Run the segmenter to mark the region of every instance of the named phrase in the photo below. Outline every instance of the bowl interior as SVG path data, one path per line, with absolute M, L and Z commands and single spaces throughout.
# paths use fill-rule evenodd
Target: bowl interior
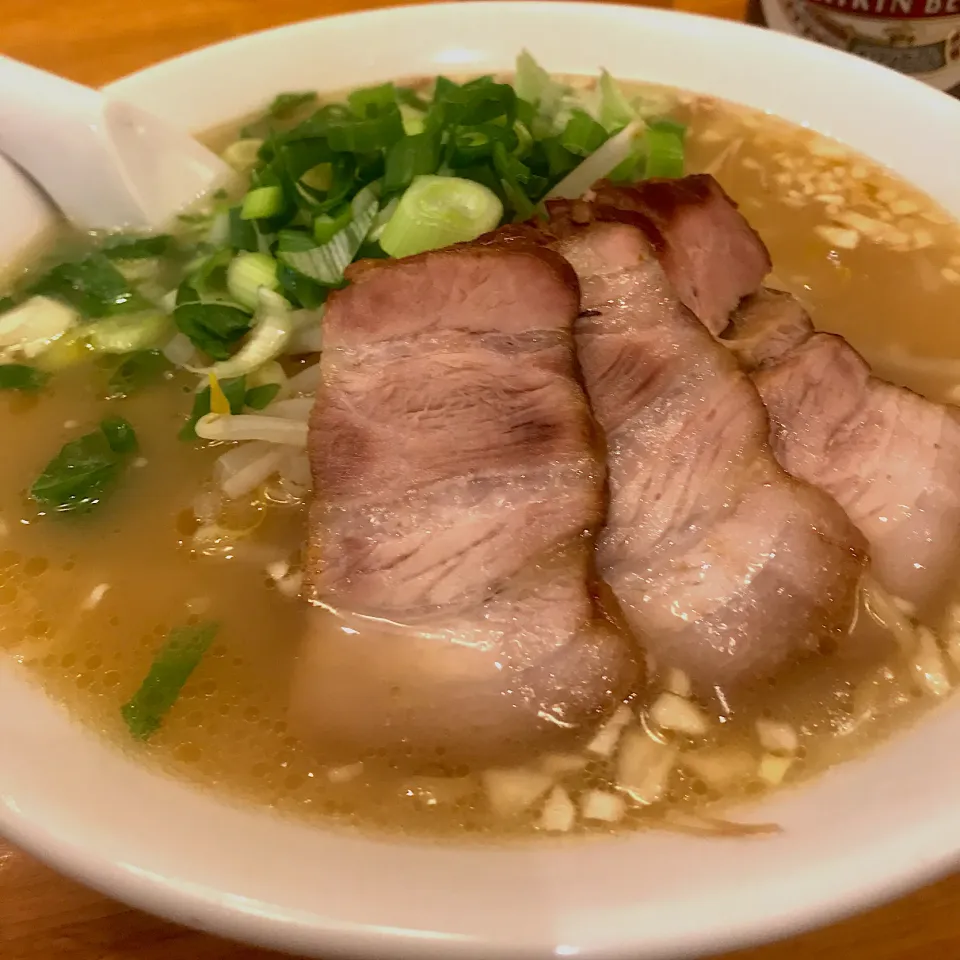
M 711 840 L 664 833 L 629 834 L 615 839 L 509 847 L 455 847 L 330 833 L 256 809 L 240 808 L 146 769 L 75 724 L 4 661 L 0 674 L 0 830 L 55 865 L 122 899 L 202 928 L 314 955 L 363 954 L 379 957 L 543 957 L 554 955 L 647 958 L 688 956 L 782 935 L 888 897 L 953 865 L 960 849 L 960 769 L 951 750 L 960 735 L 960 709 L 952 703 L 874 753 L 743 812 L 746 818 L 781 823 L 783 833 L 762 839 Z M 109 90 L 190 129 L 201 130 L 254 109 L 282 89 L 341 89 L 401 76 L 508 70 L 519 48 L 526 46 L 552 71 L 594 74 L 602 65 L 621 78 L 650 80 L 708 93 L 764 109 L 832 135 L 885 164 L 960 215 L 960 184 L 950 159 L 960 155 L 960 105 L 912 80 L 825 48 L 740 25 L 646 9 L 544 1 L 531 3 L 461 3 L 397 9 L 311 22 L 232 41 L 152 68 L 110 86 Z

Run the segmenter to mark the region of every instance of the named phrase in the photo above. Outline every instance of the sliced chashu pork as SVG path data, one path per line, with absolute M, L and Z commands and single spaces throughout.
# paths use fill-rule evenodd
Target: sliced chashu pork
M 656 255 L 676 296 L 716 335 L 727 325 L 731 313 L 743 298 L 756 291 L 771 267 L 769 254 L 759 237 L 738 211 L 736 205 L 711 175 L 701 174 L 673 180 L 650 180 L 627 186 L 615 186 L 604 181 L 596 186 L 593 207 L 596 214 L 608 220 L 618 219 L 618 210 L 629 214 L 624 219 L 641 229 Z
M 872 376 L 863 358 L 841 337 L 815 332 L 806 311 L 793 297 L 780 291 L 762 290 L 745 301 L 721 339 L 754 377 L 772 420 L 774 453 L 789 473 L 823 489 L 839 502 L 869 541 L 874 576 L 890 591 L 921 606 L 940 599 L 960 560 L 960 416 L 957 411 Z M 678 291 L 695 285 L 698 296 L 682 298 L 710 331 L 717 335 L 728 325 L 722 308 L 731 309 L 731 291 L 743 296 L 759 284 L 757 268 L 767 255 L 761 241 L 724 192 L 695 176 L 631 188 L 603 186 L 597 190 L 598 200 L 615 209 L 639 211 L 645 219 L 639 221 Z M 658 230 L 677 247 L 686 241 L 697 256 L 664 258 L 670 245 L 644 224 L 658 219 Z M 703 227 L 698 237 L 682 225 L 695 223 Z
M 591 200 L 551 201 L 551 224 L 548 233 L 573 229 L 596 220 L 626 223 L 640 232 L 649 255 L 658 260 L 675 297 L 701 320 L 715 336 L 728 325 L 730 316 L 742 299 L 757 291 L 772 265 L 765 245 L 715 179 L 705 174 L 670 180 L 650 180 L 628 185 L 615 185 L 603 180 L 593 187 Z M 542 224 L 530 223 L 503 228 L 490 236 L 491 242 L 502 242 L 506 237 L 543 243 Z
M 601 619 L 587 587 L 593 529 L 601 522 L 602 468 L 594 451 L 588 407 L 574 375 L 572 327 L 579 305 L 577 280 L 568 264 L 551 251 L 514 243 L 508 247 L 466 245 L 398 261 L 362 264 L 351 271 L 351 285 L 333 297 L 326 314 L 321 386 L 310 425 L 309 443 L 315 495 L 310 515 L 307 584 L 316 607 L 294 681 L 293 710 L 299 728 L 331 754 L 402 750 L 420 760 L 499 762 L 561 745 L 585 733 L 626 692 L 635 664 L 627 642 Z
M 732 327 L 725 330 L 733 294 L 746 295 L 759 286 L 758 265 L 769 260 L 762 242 L 728 197 L 707 178 L 689 177 L 626 188 L 602 185 L 596 195 L 608 208 L 639 211 L 644 232 L 678 292 L 694 285 L 698 295 L 680 298 L 736 355 L 745 369 L 758 371 L 754 378 L 772 420 L 774 453 L 789 473 L 826 491 L 839 502 L 870 543 L 873 575 L 889 590 L 921 606 L 939 600 L 960 559 L 960 419 L 956 410 L 874 377 L 863 359 L 842 337 L 815 332 L 800 302 L 780 291 L 760 290 L 743 302 Z M 669 258 L 663 252 L 686 243 L 695 255 Z M 663 240 L 646 224 L 655 222 Z M 687 224 L 702 227 L 698 235 Z
M 657 667 L 676 666 L 687 672 L 701 689 L 734 685 L 772 673 L 792 657 L 844 634 L 852 623 L 865 553 L 863 539 L 836 503 L 818 490 L 785 474 L 768 446 L 769 423 L 757 392 L 734 358 L 677 299 L 658 260 L 652 258 L 647 232 L 618 213 L 577 202 L 552 205 L 551 245 L 569 259 L 581 279 L 583 312 L 577 326 L 578 356 L 592 407 L 607 441 L 610 511 L 598 543 L 598 569 L 615 594 L 627 620 L 650 651 Z
M 960 553 L 960 412 L 872 376 L 868 364 L 842 337 L 815 331 L 803 307 L 788 294 L 766 290 L 743 305 L 725 339 L 749 369 L 771 416 L 773 447 L 784 469 L 830 493 L 842 506 L 870 543 L 874 577 L 890 591 L 920 606 L 937 600 L 955 576 Z

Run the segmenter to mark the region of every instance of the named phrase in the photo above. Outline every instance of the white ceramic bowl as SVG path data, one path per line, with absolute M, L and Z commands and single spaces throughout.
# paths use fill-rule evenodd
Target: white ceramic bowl
M 761 839 L 711 840 L 659 833 L 498 849 L 379 840 L 331 833 L 257 809 L 231 807 L 216 796 L 154 774 L 73 723 L 6 664 L 0 664 L 0 832 L 65 872 L 127 902 L 208 931 L 312 955 L 427 958 L 688 957 L 779 937 L 877 903 L 954 868 L 960 858 L 960 703 L 955 701 L 863 760 L 840 767 L 801 789 L 783 792 L 746 812 L 784 825 L 783 835 Z M 151 68 L 112 85 L 113 92 L 197 131 L 256 108 L 281 89 L 350 87 L 408 75 L 505 70 L 524 45 L 552 70 L 585 74 L 605 65 L 615 76 L 664 82 L 750 104 L 833 135 L 893 168 L 959 215 L 960 105 L 920 84 L 831 50 L 745 26 L 651 10 L 595 4 L 483 2 L 396 9 L 300 24 L 232 41 Z M 0 208 L 8 207 L 13 187 L 0 177 Z M 25 207 L 24 236 L 30 232 L 32 212 Z

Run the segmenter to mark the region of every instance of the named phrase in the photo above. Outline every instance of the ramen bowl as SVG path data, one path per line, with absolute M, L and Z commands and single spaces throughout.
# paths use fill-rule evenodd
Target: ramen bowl
M 317 957 L 424 958 L 688 958 L 783 937 L 885 901 L 954 868 L 960 860 L 960 767 L 954 747 L 960 736 L 960 704 L 949 701 L 888 743 L 813 780 L 734 811 L 745 820 L 778 823 L 782 831 L 764 836 L 704 837 L 659 830 L 604 837 L 504 844 L 390 838 L 336 831 L 233 802 L 153 770 L 75 721 L 25 678 L 11 657 L 0 663 L 0 833 L 57 869 L 115 898 L 187 925 L 236 939 Z M 401 77 L 509 71 L 520 48 L 527 47 L 551 72 L 594 75 L 601 66 L 624 80 L 645 80 L 722 97 L 815 129 L 877 160 L 960 217 L 960 185 L 951 160 L 960 154 L 960 104 L 919 83 L 833 50 L 744 25 L 655 10 L 592 3 L 486 2 L 407 7 L 313 21 L 243 37 L 160 64 L 110 85 L 109 91 L 191 130 L 202 131 L 253 111 L 281 90 L 341 90 Z M 44 214 L 28 203 L 19 226 L 5 222 L 4 250 L 30 238 Z M 0 202 L 9 208 L 16 180 L 3 175 Z

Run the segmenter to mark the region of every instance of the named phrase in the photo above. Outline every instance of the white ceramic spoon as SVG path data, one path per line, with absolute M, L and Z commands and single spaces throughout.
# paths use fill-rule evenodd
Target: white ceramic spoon
M 57 220 L 56 213 L 48 198 L 19 169 L 0 155 L 0 194 L 4 199 L 3 214 L 0 218 L 0 280 L 4 277 L 6 268 L 17 263 L 35 243 L 39 241 Z
M 166 229 L 175 215 L 204 194 L 226 183 L 232 172 L 225 163 L 182 130 L 129 104 L 104 96 L 100 92 L 0 55 L 0 152 L 16 163 L 40 185 L 71 222 L 83 229 L 129 229 L 154 233 Z

